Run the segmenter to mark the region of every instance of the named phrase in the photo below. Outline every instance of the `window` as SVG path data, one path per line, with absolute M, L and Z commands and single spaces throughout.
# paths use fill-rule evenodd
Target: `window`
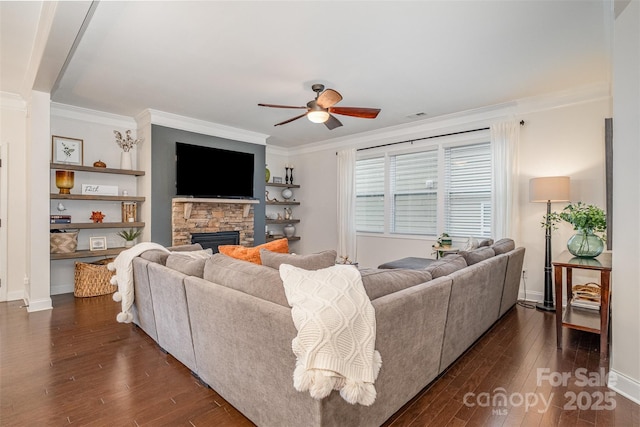
M 491 203 L 492 187 L 491 147 L 489 142 L 479 142 L 453 146 L 433 145 L 416 152 L 392 154 L 356 161 L 356 229 L 361 232 L 370 232 L 435 236 L 443 232 L 455 237 L 490 237 L 492 214 Z
M 492 186 L 491 177 L 491 152 L 489 143 L 485 143 L 445 149 L 445 177 L 444 208 L 445 230 L 452 236 L 463 237 L 467 236 L 490 237 L 491 233 L 491 190 Z
M 436 234 L 437 228 L 437 195 L 438 155 L 437 150 L 398 155 L 390 157 L 390 166 L 391 192 L 393 199 L 391 214 L 391 232 L 409 234 L 419 234 L 423 235 Z
M 355 168 L 356 190 L 356 228 L 359 231 L 374 232 L 384 232 L 384 188 L 385 184 L 384 177 L 384 171 L 385 157 L 379 157 L 377 158 L 358 160 Z

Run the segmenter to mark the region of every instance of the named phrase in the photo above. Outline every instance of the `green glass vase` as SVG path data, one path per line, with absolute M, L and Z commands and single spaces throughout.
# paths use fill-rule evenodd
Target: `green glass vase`
M 592 258 L 596 257 L 602 253 L 604 249 L 604 243 L 601 238 L 594 234 L 590 231 L 578 230 L 578 232 L 568 240 L 567 247 L 571 254 L 577 257 L 588 258 Z

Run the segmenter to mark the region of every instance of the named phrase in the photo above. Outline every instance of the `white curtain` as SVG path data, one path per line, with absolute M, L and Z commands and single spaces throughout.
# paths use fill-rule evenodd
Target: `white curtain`
M 518 157 L 520 124 L 515 121 L 496 123 L 490 127 L 493 169 L 492 214 L 493 220 L 492 228 L 494 239 L 498 239 L 508 237 L 518 241 L 519 220 L 518 207 L 519 200 L 518 193 Z
M 337 254 L 339 258 L 348 256 L 351 261 L 355 262 L 357 259 L 356 234 L 355 213 L 355 173 L 356 149 L 346 149 L 338 152 L 338 192 L 337 214 L 338 232 L 338 247 Z

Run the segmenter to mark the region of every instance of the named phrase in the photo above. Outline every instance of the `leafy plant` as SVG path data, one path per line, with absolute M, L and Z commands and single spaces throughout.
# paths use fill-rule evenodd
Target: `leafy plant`
M 121 237 L 127 241 L 132 241 L 134 240 L 141 235 L 142 231 L 142 230 L 138 229 L 134 229 L 132 228 L 128 230 L 123 230 L 117 233 L 117 235 Z
M 593 233 L 604 240 L 604 234 L 606 230 L 606 216 L 604 211 L 600 208 L 594 205 L 587 205 L 580 202 L 567 205 L 560 213 L 552 212 L 549 216 L 549 225 L 555 229 L 555 225 L 561 221 L 565 221 L 571 224 L 575 230 L 580 230 L 586 233 Z M 546 217 L 543 226 L 546 226 Z

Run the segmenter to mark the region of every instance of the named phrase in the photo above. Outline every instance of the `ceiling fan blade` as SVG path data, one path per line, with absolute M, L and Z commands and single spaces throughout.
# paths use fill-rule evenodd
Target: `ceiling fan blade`
M 319 95 L 316 102 L 319 106 L 323 108 L 327 108 L 331 107 L 342 100 L 342 96 L 336 91 L 332 89 L 326 89 Z
M 306 116 L 307 113 L 305 113 L 287 120 L 276 124 L 273 126 L 277 126 L 286 124 L 301 118 Z
M 258 106 L 268 107 L 275 108 L 280 108 L 299 109 L 305 109 L 308 107 L 302 106 L 289 106 L 283 105 L 269 104 L 259 103 Z
M 338 114 L 355 117 L 372 119 L 377 117 L 378 113 L 382 110 L 373 108 L 349 107 L 332 107 L 328 109 L 330 113 Z
M 328 120 L 324 123 L 326 127 L 330 130 L 343 126 L 341 122 L 335 117 L 332 115 L 330 115 Z

